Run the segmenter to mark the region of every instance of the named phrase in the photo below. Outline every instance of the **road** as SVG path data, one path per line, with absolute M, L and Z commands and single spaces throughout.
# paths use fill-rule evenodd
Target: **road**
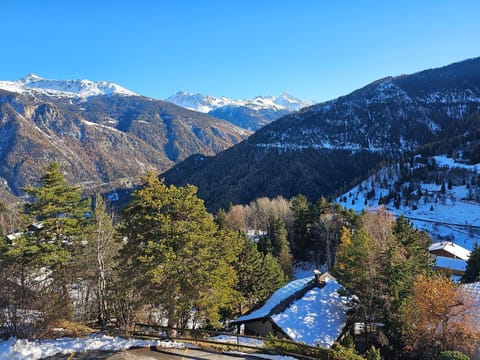
M 184 348 L 182 349 L 146 349 L 138 349 L 122 351 L 95 351 L 83 353 L 77 353 L 62 355 L 57 355 L 44 358 L 44 360 L 117 360 L 155 360 L 159 359 L 168 360 L 220 360 L 257 359 L 252 356 L 243 356 L 212 352 L 204 350 Z

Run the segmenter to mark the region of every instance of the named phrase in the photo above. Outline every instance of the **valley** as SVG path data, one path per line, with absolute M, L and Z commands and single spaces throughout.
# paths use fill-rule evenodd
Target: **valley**
M 113 83 L 84 80 L 46 80 L 32 74 L 15 82 L 0 81 L 0 167 L 2 203 L 0 216 L 0 251 L 5 310 L 0 315 L 6 333 L 33 338 L 45 332 L 72 333 L 79 322 L 94 324 L 102 330 L 113 326 L 127 332 L 139 318 L 162 328 L 169 339 L 195 326 L 233 331 L 233 326 L 244 326 L 244 332 L 262 336 L 267 319 L 277 337 L 306 339 L 315 350 L 298 347 L 295 351 L 342 359 L 344 351 L 367 354 L 381 350 L 385 356 L 402 354 L 407 343 L 413 358 L 425 350 L 415 344 L 417 334 L 410 317 L 421 316 L 410 311 L 418 305 L 429 307 L 430 297 L 417 297 L 418 289 L 438 291 L 446 301 L 460 301 L 463 312 L 476 297 L 480 232 L 480 57 L 413 74 L 381 79 L 340 98 L 309 106 L 287 95 L 238 101 L 180 92 L 167 101 L 146 98 Z M 462 340 L 450 345 L 468 353 L 475 328 L 466 326 L 459 330 Z M 429 334 L 424 341 L 429 352 L 441 353 L 437 340 L 448 335 Z M 355 348 L 339 342 L 343 336 L 352 337 Z M 318 324 L 314 331 L 303 323 L 303 316 Z M 438 311 L 446 311 L 456 304 L 444 303 Z M 315 316 L 308 311 L 311 303 L 318 308 Z M 85 326 L 83 336 L 95 331 Z M 369 341 L 376 345 L 369 349 L 363 347 Z M 307 276 L 302 267 L 315 272 Z

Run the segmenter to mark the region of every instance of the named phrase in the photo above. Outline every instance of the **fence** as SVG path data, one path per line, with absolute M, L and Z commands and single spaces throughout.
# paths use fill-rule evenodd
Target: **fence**
M 223 332 L 200 329 L 184 329 L 161 326 L 149 324 L 136 323 L 133 331 L 131 335 L 135 337 L 150 337 L 162 339 L 167 339 L 184 342 L 190 342 L 200 346 L 209 347 L 225 350 L 229 350 L 234 349 L 239 351 L 256 352 L 261 352 L 279 355 L 292 356 L 300 359 L 311 360 L 325 359 L 326 360 L 333 359 L 332 352 L 328 349 L 316 347 L 294 342 L 290 340 L 279 339 L 271 337 L 261 337 L 236 334 L 229 332 Z M 172 331 L 176 332 L 176 336 L 168 336 Z

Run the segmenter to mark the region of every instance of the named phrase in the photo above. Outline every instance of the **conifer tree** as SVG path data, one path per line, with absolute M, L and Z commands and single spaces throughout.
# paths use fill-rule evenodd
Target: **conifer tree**
M 319 200 L 316 206 L 317 207 L 318 215 L 320 215 L 324 214 L 328 212 L 331 206 L 331 205 L 326 199 L 323 195 Z
M 383 209 L 373 214 L 363 214 L 361 227 L 354 232 L 346 228 L 343 228 L 339 247 L 337 251 L 337 260 L 334 273 L 343 285 L 360 298 L 361 302 L 359 308 L 358 319 L 366 322 L 379 321 L 385 323 L 385 331 L 390 337 L 392 346 L 400 351 L 403 346 L 401 342 L 402 323 L 400 318 L 404 303 L 413 290 L 416 275 L 421 274 L 429 275 L 431 269 L 428 250 L 429 239 L 425 234 L 414 229 L 410 222 L 403 217 L 399 217 L 394 223 L 391 217 Z
M 274 292 L 285 284 L 288 280 L 283 271 L 279 263 L 273 255 L 269 254 L 264 255 L 262 261 L 262 270 L 259 275 L 260 279 L 260 285 L 257 291 L 259 298 L 265 299 L 271 296 Z
M 260 237 L 258 244 L 258 250 L 265 255 L 269 253 L 277 259 L 285 275 L 289 278 L 293 276 L 293 257 L 291 254 L 289 243 L 287 237 L 287 230 L 284 222 L 279 219 L 270 219 L 267 234 Z
M 29 186 L 24 188 L 25 192 L 33 198 L 26 206 L 26 212 L 35 221 L 40 225 L 34 235 L 42 250 L 42 254 L 46 263 L 55 266 L 61 266 L 69 261 L 73 250 L 80 242 L 83 238 L 81 237 L 83 226 L 86 222 L 86 215 L 90 210 L 89 202 L 81 199 L 81 188 L 68 185 L 58 163 L 51 163 L 46 168 L 39 181 L 39 186 Z
M 83 246 L 81 242 L 87 239 L 83 232 L 90 206 L 89 201 L 82 200 L 80 187 L 68 185 L 58 163 L 51 163 L 46 168 L 39 181 L 39 186 L 29 186 L 23 189 L 32 197 L 25 207 L 27 215 L 31 217 L 32 221 L 38 224 L 36 231 L 29 235 L 29 242 L 33 242 L 38 248 L 35 262 L 47 267 L 51 270 L 51 284 L 55 296 L 50 297 L 55 301 L 56 308 L 52 308 L 52 316 L 60 318 L 70 318 L 72 314 L 72 305 L 67 285 L 75 280 L 75 273 L 72 269 L 76 260 L 72 255 Z
M 480 281 L 480 248 L 479 244 L 475 241 L 474 247 L 467 262 L 467 266 L 464 274 L 461 280 L 462 283 L 470 283 Z
M 294 217 L 293 230 L 293 252 L 296 259 L 308 259 L 308 255 L 305 250 L 308 248 L 309 238 L 309 225 L 311 221 L 310 205 L 307 199 L 304 195 L 298 195 L 292 199 L 292 208 Z
M 251 308 L 263 299 L 258 295 L 258 290 L 262 288 L 261 279 L 259 275 L 262 271 L 262 254 L 257 249 L 257 245 L 249 238 L 243 235 L 243 242 L 242 247 L 238 255 L 238 259 L 233 263 L 237 274 L 238 280 L 236 288 L 241 294 L 243 299 L 239 306 L 239 314 L 243 313 L 243 306 L 244 302 L 248 308 Z
M 31 338 L 35 333 L 24 333 L 28 326 L 33 330 L 26 317 L 20 315 L 27 310 L 31 310 L 40 311 L 44 310 L 37 301 L 40 291 L 35 292 L 31 291 L 33 286 L 41 290 L 41 283 L 36 275 L 40 268 L 37 260 L 39 248 L 32 239 L 24 236 L 17 236 L 11 243 L 7 238 L 2 236 L 0 240 L 0 306 L 3 310 L 0 313 L 0 320 L 4 326 L 4 330 L 8 335 L 15 336 L 23 336 Z
M 144 185 L 133 193 L 131 202 L 124 211 L 121 232 L 128 240 L 120 253 L 130 267 L 131 271 L 137 274 L 140 281 L 137 285 L 140 291 L 146 285 L 152 296 L 151 299 L 161 305 L 168 311 L 168 327 L 177 327 L 179 314 L 188 309 L 196 308 L 196 314 L 205 320 L 216 324 L 219 309 L 237 302 L 237 294 L 234 288 L 237 280 L 236 275 L 229 262 L 228 254 L 233 255 L 226 247 L 211 216 L 206 210 L 202 201 L 196 196 L 197 188 L 189 185 L 185 187 L 167 186 L 151 171 L 143 179 Z

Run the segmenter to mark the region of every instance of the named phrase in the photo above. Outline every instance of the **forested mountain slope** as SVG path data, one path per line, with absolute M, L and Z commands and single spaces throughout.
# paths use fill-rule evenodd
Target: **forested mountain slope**
M 440 68 L 428 70 L 413 74 L 381 79 L 338 99 L 315 105 L 286 116 L 266 126 L 241 143 L 213 157 L 192 156 L 163 175 L 169 183 L 182 184 L 191 183 L 199 186 L 199 195 L 203 197 L 211 210 L 228 207 L 230 203 L 246 203 L 258 197 L 282 195 L 289 198 L 301 192 L 314 202 L 322 195 L 331 196 L 347 185 L 366 176 L 370 170 L 381 162 L 399 158 L 403 155 L 429 143 L 454 137 L 466 129 L 456 126 L 462 119 L 478 110 L 480 105 L 480 57 Z
M 127 186 L 148 169 L 163 171 L 192 154 L 200 153 L 210 155 L 220 152 L 248 136 L 249 132 L 226 122 L 201 113 L 188 110 L 167 102 L 140 96 L 115 84 L 82 80 L 46 80 L 32 75 L 14 82 L 0 81 L 0 176 L 14 193 L 18 194 L 22 186 L 33 181 L 48 162 L 60 162 L 68 179 L 87 187 L 108 184 L 115 186 Z

